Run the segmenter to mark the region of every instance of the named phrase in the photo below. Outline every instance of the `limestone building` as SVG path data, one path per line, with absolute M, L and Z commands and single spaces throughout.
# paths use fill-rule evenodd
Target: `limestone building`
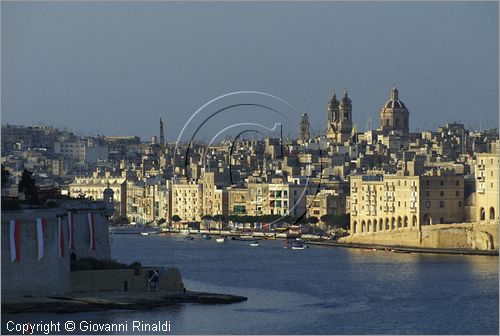
M 72 198 L 76 198 L 80 195 L 84 195 L 86 197 L 91 197 L 95 200 L 102 200 L 104 190 L 109 187 L 113 190 L 114 194 L 115 216 L 123 217 L 127 217 L 127 179 L 120 176 L 114 176 L 107 172 L 103 175 L 99 174 L 99 172 L 94 172 L 93 177 L 76 177 L 74 181 L 69 184 L 69 193 Z
M 203 205 L 203 185 L 196 182 L 183 180 L 172 184 L 172 216 L 177 215 L 180 217 L 183 222 L 197 222 L 201 221 Z
M 391 92 L 390 98 L 383 106 L 380 112 L 380 130 L 385 133 L 389 133 L 392 131 L 397 134 L 402 135 L 407 135 L 409 132 L 409 112 L 404 103 L 399 99 L 399 95 L 398 91 L 395 86 L 394 86 Z
M 499 165 L 498 140 L 491 153 L 483 153 L 477 154 L 476 159 L 475 173 L 476 179 L 476 219 L 481 224 L 494 223 L 498 224 L 499 220 L 499 178 Z
M 440 223 L 462 223 L 464 214 L 464 180 L 462 176 L 452 174 L 448 175 L 444 174 L 439 176 L 406 176 L 402 174 L 382 175 L 352 175 L 350 183 L 351 189 L 350 202 L 351 224 L 351 235 L 355 236 L 360 234 L 399 230 L 418 231 L 422 225 L 430 225 Z
M 342 144 L 349 141 L 351 137 L 353 125 L 352 124 L 352 102 L 348 95 L 346 90 L 344 96 L 340 101 L 337 100 L 335 92 L 329 101 L 327 110 L 328 116 L 327 138 L 332 140 L 333 143 Z

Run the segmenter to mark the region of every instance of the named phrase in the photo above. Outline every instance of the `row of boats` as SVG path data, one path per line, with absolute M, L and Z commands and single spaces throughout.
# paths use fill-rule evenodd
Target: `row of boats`
M 250 246 L 255 247 L 261 246 L 258 240 L 261 240 L 249 235 L 247 236 L 237 236 L 229 238 L 230 240 L 243 241 L 251 241 Z M 286 241 L 285 249 L 289 248 L 293 250 L 303 250 L 309 247 L 308 246 L 300 243 L 304 241 L 299 239 L 295 241 Z M 224 236 L 220 236 L 215 238 L 215 242 L 220 244 L 225 243 L 228 237 Z M 205 234 L 201 237 L 207 240 L 212 239 L 211 235 Z M 186 236 L 185 240 L 192 240 L 195 239 L 191 236 Z

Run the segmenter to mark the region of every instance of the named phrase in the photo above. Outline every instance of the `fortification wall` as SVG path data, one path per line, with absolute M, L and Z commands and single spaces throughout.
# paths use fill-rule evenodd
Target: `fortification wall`
M 392 246 L 403 246 L 433 248 L 463 248 L 483 250 L 498 250 L 498 230 L 499 228 L 498 223 L 494 224 L 461 223 L 459 224 L 439 224 L 422 226 L 420 231 L 393 231 L 391 232 L 383 231 L 372 233 L 366 233 L 356 236 L 350 236 L 339 239 L 340 242 L 350 243 L 371 244 L 376 244 Z
M 178 269 L 174 268 L 159 269 L 157 268 L 143 268 L 137 271 L 133 269 L 99 270 L 79 271 L 70 273 L 70 281 L 72 290 L 76 292 L 81 291 L 127 291 L 132 292 L 148 290 L 148 272 L 151 270 L 159 270 L 158 290 L 165 292 L 183 292 L 184 286 Z
M 70 290 L 69 274 L 70 270 L 70 257 L 73 252 L 79 258 L 88 256 L 100 259 L 110 259 L 110 250 L 108 224 L 107 220 L 98 210 L 94 209 L 96 246 L 95 250 L 89 249 L 90 233 L 87 218 L 88 209 L 75 209 L 74 220 L 74 230 L 75 250 L 68 250 L 68 244 L 69 236 L 67 222 L 67 209 L 61 208 L 43 209 L 2 212 L 1 227 L 1 258 L 2 299 L 6 300 L 21 296 L 42 296 L 63 294 Z M 19 220 L 20 232 L 19 242 L 20 256 L 19 260 L 11 261 L 10 240 L 10 220 Z M 46 219 L 46 225 L 44 235 L 44 257 L 38 261 L 38 248 L 36 218 Z M 62 216 L 64 240 L 64 256 L 60 257 L 59 252 L 57 225 L 58 221 L 57 216 Z

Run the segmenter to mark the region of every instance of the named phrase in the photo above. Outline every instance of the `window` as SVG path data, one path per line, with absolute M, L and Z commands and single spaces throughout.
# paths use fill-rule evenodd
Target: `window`
M 425 207 L 428 208 L 430 208 L 430 201 L 426 201 L 425 203 Z
M 462 207 L 462 201 L 458 201 L 458 207 Z
M 446 207 L 445 206 L 445 202 L 444 201 L 440 201 L 439 203 L 439 207 L 442 208 Z
M 430 195 L 430 191 L 426 191 L 426 196 L 429 197 Z
M 440 180 L 440 186 L 444 186 L 444 180 Z
M 440 196 L 443 197 L 444 197 L 444 191 L 440 191 Z
M 455 193 L 455 194 L 458 198 L 460 195 L 460 191 L 457 190 Z
M 426 185 L 429 186 L 430 184 L 430 180 L 426 180 Z
M 459 180 L 456 180 L 455 184 L 457 185 L 455 186 L 459 186 L 460 184 Z

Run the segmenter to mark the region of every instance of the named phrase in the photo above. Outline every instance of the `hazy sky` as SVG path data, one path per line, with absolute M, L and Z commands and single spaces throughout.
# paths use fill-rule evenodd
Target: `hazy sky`
M 145 140 L 158 133 L 158 119 L 163 117 L 168 140 L 174 140 L 191 114 L 208 101 L 225 93 L 242 90 L 262 91 L 283 98 L 301 112 L 307 111 L 313 130 L 326 130 L 326 105 L 334 89 L 340 96 L 346 88 L 353 103 L 353 118 L 360 131 L 366 128 L 368 118 L 372 118 L 372 129 L 379 126 L 379 108 L 388 98 L 393 82 L 397 85 L 401 99 L 410 110 L 410 126 L 411 130 L 434 129 L 448 121 L 460 121 L 473 128 L 497 127 L 499 108 L 499 25 L 497 2 L 352 3 L 330 2 L 296 3 L 181 3 L 161 2 L 139 3 L 75 3 L 1 2 L 1 46 L 2 124 L 41 124 L 63 126 L 83 134 L 138 135 Z M 226 116 L 203 128 L 201 133 L 208 138 L 230 122 L 244 122 L 250 115 L 266 125 L 273 125 L 277 115 L 256 107 L 228 109 Z M 249 103 L 276 104 L 271 100 L 246 97 L 219 102 L 218 108 L 233 103 Z M 285 132 L 298 128 L 298 111 L 293 111 Z M 209 106 L 210 113 L 217 108 Z

